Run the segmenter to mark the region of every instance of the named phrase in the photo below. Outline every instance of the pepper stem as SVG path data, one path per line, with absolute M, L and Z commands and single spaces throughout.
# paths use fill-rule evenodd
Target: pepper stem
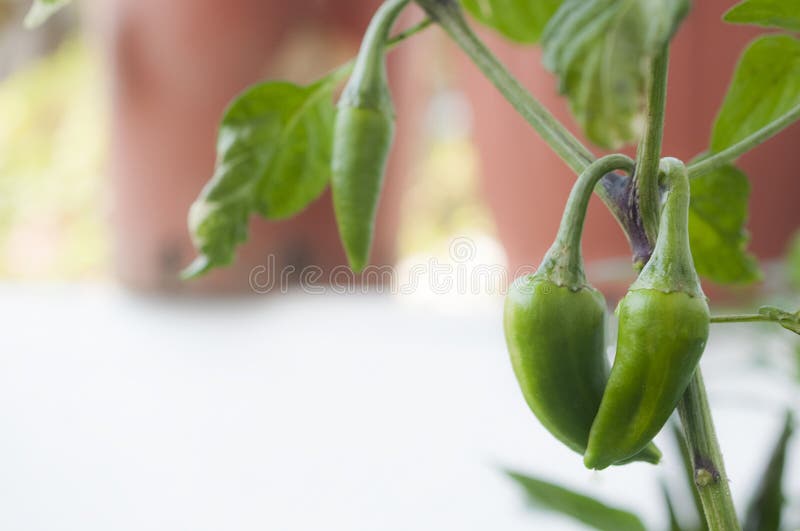
M 339 104 L 363 108 L 372 108 L 382 112 L 393 113 L 393 108 L 390 95 L 386 89 L 388 82 L 384 55 L 389 33 L 397 18 L 404 8 L 409 4 L 411 0 L 386 0 L 378 9 L 371 20 L 363 39 L 362 44 L 353 69 L 351 80 L 343 91 Z
M 721 450 L 717 439 L 700 368 L 698 367 L 693 378 L 678 405 L 678 410 L 690 452 L 693 469 L 693 479 L 703 507 L 709 531 L 738 531 L 740 527 L 728 484 L 728 479 L 724 466 Z
M 650 259 L 631 289 L 655 289 L 666 293 L 683 292 L 693 296 L 704 297 L 698 276 L 695 269 L 689 242 L 688 222 L 690 199 L 690 190 L 687 170 L 683 162 L 674 158 L 663 158 L 660 164 L 660 170 L 669 184 L 669 192 L 662 212 L 656 245 Z
M 646 127 L 637 151 L 636 164 L 634 179 L 638 194 L 640 211 L 644 227 L 649 241 L 656 241 L 659 222 L 659 192 L 658 187 L 659 161 L 661 154 L 664 124 L 669 60 L 669 46 L 665 45 L 652 61 L 647 103 L 647 116 Z
M 586 282 L 581 251 L 581 240 L 588 204 L 595 187 L 606 174 L 616 170 L 622 170 L 632 173 L 635 161 L 624 155 L 616 154 L 603 157 L 592 163 L 579 176 L 570 193 L 555 241 L 546 254 L 539 268 L 539 272 L 546 275 L 557 284 L 574 289 L 578 289 L 584 286 Z

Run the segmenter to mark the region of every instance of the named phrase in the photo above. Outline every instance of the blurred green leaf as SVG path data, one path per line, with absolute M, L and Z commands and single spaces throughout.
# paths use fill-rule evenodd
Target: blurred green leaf
M 745 0 L 732 8 L 724 15 L 723 19 L 728 22 L 742 24 L 751 24 L 768 27 L 774 27 L 796 32 L 800 32 L 800 2 L 783 0 Z
M 759 484 L 747 509 L 743 527 L 743 531 L 779 531 L 783 506 L 785 501 L 782 488 L 788 442 L 793 432 L 793 417 L 791 412 L 787 412 L 782 431 L 774 447 Z
M 632 141 L 638 137 L 645 121 L 644 110 L 651 61 L 669 40 L 688 10 L 688 0 L 565 0 L 547 25 L 542 38 L 545 66 L 559 76 L 560 91 L 568 97 L 572 111 L 589 139 L 600 146 L 611 149 Z
M 530 503 L 537 507 L 560 513 L 573 518 L 595 529 L 603 531 L 645 531 L 644 525 L 638 516 L 626 511 L 610 507 L 590 497 L 576 493 L 563 487 L 529 476 L 511 471 L 507 471 L 508 476 L 523 488 Z
M 484 24 L 496 30 L 509 39 L 521 43 L 534 43 L 539 40 L 546 25 L 563 0 L 462 0 L 463 6 L 478 20 Z
M 662 480 L 660 484 L 664 502 L 669 518 L 670 524 L 669 531 L 683 531 L 680 523 L 678 519 L 676 511 L 668 489 L 665 483 Z
M 743 53 L 713 128 L 711 143 L 711 152 L 719 152 L 735 144 L 784 115 L 800 103 L 800 40 L 786 35 L 773 35 L 759 38 L 752 42 Z
M 70 3 L 71 0 L 34 0 L 32 5 L 25 18 L 24 23 L 25 27 L 31 29 L 37 27 L 42 24 L 51 16 L 61 9 L 63 7 Z
M 194 243 L 200 254 L 198 260 L 185 272 L 185 276 L 196 276 L 216 266 L 225 265 L 232 261 L 236 246 L 246 240 L 250 215 L 255 212 L 269 219 L 279 219 L 295 215 L 322 193 L 328 183 L 335 111 L 332 100 L 335 83 L 327 78 L 308 86 L 300 86 L 285 82 L 268 82 L 251 87 L 234 101 L 223 116 L 218 138 L 216 171 L 190 210 L 189 224 Z
M 108 182 L 104 164 L 108 151 L 108 108 L 106 100 L 98 91 L 103 76 L 97 55 L 89 50 L 83 39 L 69 39 L 47 56 L 29 63 L 12 73 L 0 83 L 0 219 L 0 278 L 4 281 L 39 281 L 58 282 L 97 279 L 107 276 L 109 257 L 109 224 L 103 208 Z
M 750 237 L 744 228 L 747 216 L 750 187 L 747 176 L 734 166 L 729 165 L 691 180 L 691 203 L 689 217 L 689 230 L 692 255 L 699 275 L 721 284 L 743 284 L 757 281 L 761 276 L 756 259 L 745 250 Z

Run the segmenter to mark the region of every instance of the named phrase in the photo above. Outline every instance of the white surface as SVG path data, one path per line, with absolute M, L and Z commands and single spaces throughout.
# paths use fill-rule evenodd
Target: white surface
M 67 287 L 18 288 L 0 287 L 0 530 L 9 531 L 348 530 L 480 530 L 581 529 L 576 524 L 555 516 L 528 510 L 518 490 L 497 469 L 508 465 L 600 496 L 609 503 L 636 510 L 656 529 L 663 518 L 655 470 L 675 480 L 675 457 L 668 453 L 665 467 L 638 465 L 593 474 L 538 426 L 520 398 L 505 354 L 497 300 L 449 316 L 433 308 L 386 297 L 266 296 L 243 300 L 176 300 L 139 298 L 107 288 Z M 778 425 L 780 404 L 797 400 L 781 371 L 744 370 L 730 350 L 743 353 L 754 347 L 780 351 L 782 344 L 765 348 L 760 337 L 748 343 L 727 331 L 715 334 L 705 364 L 717 418 L 737 501 L 746 500 Z M 800 494 L 798 447 L 796 443 L 789 488 Z M 669 452 L 669 441 L 659 442 Z

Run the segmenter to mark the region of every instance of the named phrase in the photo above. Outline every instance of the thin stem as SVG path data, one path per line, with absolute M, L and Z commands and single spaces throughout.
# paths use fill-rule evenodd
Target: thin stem
M 586 282 L 581 251 L 581 239 L 588 206 L 592 194 L 598 182 L 607 174 L 616 170 L 623 170 L 631 174 L 635 163 L 630 157 L 620 154 L 606 155 L 591 164 L 579 176 L 570 193 L 555 241 L 542 260 L 539 271 L 547 273 L 551 279 L 561 286 L 578 289 L 584 286 Z
M 739 315 L 734 315 L 712 316 L 710 320 L 711 324 L 730 323 L 760 322 L 769 322 L 775 320 L 766 315 L 754 314 L 737 314 Z
M 434 22 L 429 18 L 427 18 L 422 21 L 393 36 L 385 42 L 387 49 L 391 49 L 396 45 L 403 41 L 428 28 Z
M 743 154 L 764 142 L 795 122 L 800 118 L 800 105 L 797 105 L 785 114 L 742 140 L 726 149 L 712 155 L 689 166 L 690 178 L 698 177 L 711 172 L 734 161 Z
M 614 154 L 605 156 L 590 164 L 578 178 L 572 189 L 562 216 L 562 219 L 556 239 L 557 242 L 580 254 L 580 244 L 589 202 L 593 191 L 600 180 L 607 174 L 616 170 L 621 170 L 632 174 L 634 167 L 634 162 L 630 157 L 620 154 Z
M 665 181 L 670 187 L 661 217 L 657 241 L 649 260 L 630 289 L 654 289 L 667 293 L 677 291 L 697 297 L 704 297 L 702 289 L 695 269 L 690 247 L 688 226 L 690 198 L 690 186 L 686 167 L 680 160 L 666 156 L 660 163 L 660 169 L 665 176 Z
M 409 38 L 423 31 L 433 24 L 433 20 L 427 18 L 422 21 L 397 34 L 385 41 L 385 48 L 387 52 L 392 50 L 398 45 Z M 352 59 L 336 68 L 327 75 L 326 79 L 334 83 L 338 83 L 351 74 L 355 66 L 356 58 Z
M 389 116 L 393 113 L 391 96 L 387 89 L 388 83 L 385 55 L 386 51 L 386 42 L 389 38 L 389 34 L 398 17 L 409 4 L 410 0 L 386 0 L 378 8 L 372 18 L 363 38 L 361 46 L 355 62 L 350 80 L 343 90 L 339 102 L 340 107 L 344 105 L 362 109 L 375 109 Z
M 647 120 L 644 133 L 637 150 L 636 169 L 634 176 L 638 197 L 638 204 L 646 234 L 651 242 L 655 242 L 657 237 L 659 220 L 659 163 L 661 156 L 667 88 L 667 82 L 669 59 L 669 47 L 665 46 L 661 52 L 654 59 L 652 64 L 647 104 Z
M 458 3 L 453 0 L 416 0 L 419 5 L 442 27 L 520 114 L 530 124 L 573 171 L 580 174 L 594 159 L 593 154 L 560 123 L 543 105 L 532 96 L 492 53 L 471 29 L 464 18 Z
M 456 0 L 415 0 L 439 26 L 443 28 L 526 121 L 534 128 L 551 148 L 579 175 L 595 160 L 594 155 L 559 122 L 545 107 L 530 94 L 474 33 L 467 23 Z M 630 202 L 633 188 L 631 178 L 615 173 L 608 173 L 594 190 L 619 222 L 627 236 L 637 259 L 649 255 L 650 243 L 639 219 L 635 205 Z
M 687 389 L 678 405 L 678 410 L 692 459 L 695 486 L 700 496 L 710 531 L 739 531 L 740 527 L 731 495 L 722 455 L 715 431 L 705 388 L 700 368 L 698 367 Z

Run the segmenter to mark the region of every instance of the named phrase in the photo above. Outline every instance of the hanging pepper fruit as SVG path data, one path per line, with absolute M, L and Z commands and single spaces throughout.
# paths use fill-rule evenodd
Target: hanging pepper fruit
M 394 111 L 388 85 L 385 61 L 385 44 L 388 34 L 396 19 L 409 0 L 387 0 L 377 10 L 365 34 L 351 77 L 340 98 L 335 122 L 332 161 L 332 188 L 334 208 L 340 234 L 351 268 L 358 273 L 367 265 L 374 229 L 375 217 L 387 160 L 394 134 Z
M 518 278 L 511 287 L 505 301 L 504 326 L 506 340 L 514 371 L 527 404 L 545 428 L 569 448 L 581 454 L 585 451 L 592 422 L 598 410 L 609 373 L 609 364 L 605 354 L 605 325 L 606 305 L 603 295 L 586 282 L 580 245 L 586 210 L 595 185 L 607 173 L 620 169 L 631 173 L 634 161 L 624 155 L 612 155 L 597 160 L 579 177 L 570 195 L 556 239 L 535 273 Z M 651 445 L 633 459 L 657 463 L 660 457 L 658 449 Z
M 601 469 L 634 455 L 647 445 L 666 423 L 690 381 L 705 347 L 709 331 L 709 309 L 693 264 L 688 237 L 689 185 L 686 167 L 678 159 L 666 158 L 661 161 L 661 170 L 669 185 L 667 200 L 662 212 L 656 245 L 651 258 L 618 306 L 619 326 L 617 350 L 611 373 L 599 410 L 592 426 L 584 461 L 588 468 Z

